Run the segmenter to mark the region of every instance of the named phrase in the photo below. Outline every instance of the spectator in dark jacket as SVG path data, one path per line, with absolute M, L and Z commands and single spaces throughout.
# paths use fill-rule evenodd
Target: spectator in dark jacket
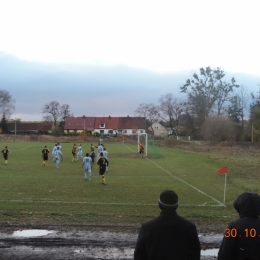
M 233 222 L 231 222 L 225 230 L 224 236 L 218 253 L 218 260 L 260 260 L 260 222 L 259 218 L 260 210 L 260 197 L 258 194 L 250 192 L 245 192 L 238 196 L 234 203 L 234 207 L 239 214 L 239 219 Z
M 196 227 L 193 223 L 177 215 L 176 210 L 178 206 L 178 196 L 173 190 L 167 190 L 162 192 L 158 200 L 161 211 L 160 215 L 154 219 L 148 222 L 143 224 L 140 230 L 134 254 L 134 260 L 171 260 L 175 259 L 180 260 L 200 260 L 200 250 L 201 250 Z

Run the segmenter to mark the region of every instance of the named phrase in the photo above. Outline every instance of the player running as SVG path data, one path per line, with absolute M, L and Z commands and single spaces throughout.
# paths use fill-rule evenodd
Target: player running
M 3 155 L 5 161 L 5 165 L 7 165 L 8 161 L 8 159 L 9 151 L 7 146 L 5 146 L 5 147 L 1 152 Z
M 106 165 L 107 167 L 109 163 L 107 159 L 103 156 L 103 152 L 101 152 L 100 155 L 101 156 L 98 161 L 97 163 L 99 166 L 99 175 L 101 175 L 102 179 L 102 184 L 106 185 L 105 175 L 106 167 Z
M 108 160 L 108 153 L 105 147 L 103 149 L 103 153 L 104 157 Z M 108 166 L 106 166 L 106 172 L 108 172 Z
M 62 147 L 60 143 L 57 143 L 57 148 L 58 146 L 61 154 L 60 159 L 61 157 L 61 161 L 63 161 L 63 155 L 62 151 L 63 151 Z
M 79 160 L 79 157 L 83 158 L 83 154 L 82 156 L 83 152 L 82 149 L 81 144 L 80 144 L 77 149 L 78 153 L 77 151 L 77 160 Z
M 103 150 L 103 145 L 99 143 L 97 147 L 98 151 L 98 157 L 99 159 L 101 155 L 100 155 Z
M 46 145 L 42 151 L 43 165 L 45 167 L 47 165 L 48 159 L 49 150 Z
M 76 153 L 77 147 L 76 149 L 76 145 L 75 142 L 72 148 L 72 156 L 73 154 L 72 162 L 74 163 L 78 162 L 76 160 Z
M 52 149 L 52 154 L 53 158 L 52 162 L 55 162 L 55 152 L 57 149 L 57 142 Z
M 92 178 L 92 174 L 91 172 L 92 166 L 92 160 L 90 156 L 89 157 L 89 153 L 86 153 L 86 157 L 83 158 L 82 167 L 82 169 L 84 165 L 84 176 L 85 180 L 90 180 L 91 182 Z
M 59 168 L 60 166 L 60 161 L 62 154 L 60 150 L 59 151 L 59 147 L 57 147 L 57 148 L 54 155 L 56 157 L 54 157 L 56 164 L 56 168 Z
M 91 149 L 90 156 L 92 160 L 91 169 L 93 169 L 95 157 L 94 147 L 92 148 Z

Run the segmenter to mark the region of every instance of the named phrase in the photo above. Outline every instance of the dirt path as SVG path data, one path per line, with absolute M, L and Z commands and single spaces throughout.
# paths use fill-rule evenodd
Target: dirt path
M 0 239 L 0 259 L 5 260 L 10 259 L 14 260 L 25 259 L 48 259 L 57 260 L 86 259 L 90 260 L 103 259 L 111 259 L 128 260 L 133 258 L 134 249 L 138 233 L 139 227 L 135 226 L 113 226 L 69 226 L 43 226 L 39 227 L 25 226 L 21 227 L 13 226 L 1 228 Z M 203 233 L 199 232 L 199 236 L 201 243 L 202 249 L 218 248 L 222 238 L 222 234 L 216 234 L 214 231 L 209 233 Z M 40 230 L 44 229 L 52 232 L 43 236 L 26 236 L 13 235 L 13 232 L 18 230 L 22 231 L 29 230 L 40 229 Z M 216 259 L 215 257 L 203 256 L 200 259 Z M 215 227 L 215 231 L 219 230 L 219 227 Z M 202 231 L 203 228 L 198 228 Z

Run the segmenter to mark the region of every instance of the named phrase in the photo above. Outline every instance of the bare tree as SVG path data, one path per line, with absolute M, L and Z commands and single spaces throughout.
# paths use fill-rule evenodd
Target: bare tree
M 252 127 L 252 141 L 257 142 L 259 142 L 260 140 L 260 108 L 259 106 L 255 106 L 252 110 L 251 113 L 249 123 Z
M 44 118 L 45 121 L 49 122 L 53 122 L 53 126 L 57 126 L 57 123 L 60 119 L 65 121 L 68 116 L 70 116 L 70 110 L 69 105 L 65 104 L 64 103 L 61 107 L 58 101 L 53 101 L 44 105 L 42 112 L 45 114 L 43 118 Z
M 243 130 L 244 128 L 244 111 L 247 107 L 247 103 L 249 98 L 248 89 L 243 86 L 240 89 L 239 94 L 238 94 L 240 98 L 241 115 L 242 127 Z
M 217 108 L 217 114 L 219 117 L 223 108 L 224 103 L 230 100 L 230 95 L 233 91 L 233 88 L 237 88 L 240 86 L 234 83 L 236 82 L 234 78 L 231 79 L 231 84 L 229 83 L 224 82 L 221 80 L 220 79 L 219 84 L 217 90 L 217 96 L 216 100 Z
M 160 106 L 159 104 L 160 114 L 160 118 L 164 120 L 165 121 L 169 122 L 170 127 L 172 131 L 177 133 L 179 124 L 179 120 L 182 112 L 183 112 L 183 108 L 182 103 L 179 99 L 175 98 L 174 98 L 172 94 L 165 94 L 167 95 L 162 95 L 159 100 Z
M 61 120 L 63 125 L 64 125 L 67 117 L 72 116 L 69 105 L 67 104 L 63 104 L 61 107 Z
M 182 124 L 185 128 L 187 132 L 188 132 L 190 136 L 194 130 L 196 120 L 196 116 L 193 111 L 191 105 L 190 106 L 189 102 L 183 102 L 182 105 L 183 113 L 181 115 L 180 120 L 180 124 Z
M 144 117 L 151 122 L 151 127 L 153 134 L 154 132 L 154 128 L 153 130 L 152 123 L 154 123 L 157 119 L 158 121 L 159 116 L 158 107 L 151 103 L 150 104 L 146 104 L 142 103 L 144 104 L 140 104 L 138 108 L 137 108 L 135 112 L 138 116 L 142 116 Z M 147 129 L 147 124 L 146 127 Z
M 249 96 L 248 92 L 246 88 L 242 86 L 238 91 L 234 93 L 234 95 L 230 97 L 229 102 L 230 100 L 230 103 L 227 110 L 228 114 L 228 115 L 234 122 L 239 123 L 241 120 L 241 124 L 242 130 L 244 127 L 244 110 L 246 109 Z
M 8 119 L 10 116 L 12 112 L 15 108 L 15 100 L 12 99 L 12 97 L 8 91 L 4 90 L 0 90 L 0 112 L 2 117 L 4 116 Z

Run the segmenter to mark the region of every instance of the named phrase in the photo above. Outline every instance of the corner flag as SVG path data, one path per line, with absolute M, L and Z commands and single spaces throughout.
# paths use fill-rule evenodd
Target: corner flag
M 224 201 L 223 202 L 225 206 L 225 202 L 226 190 L 226 186 L 227 172 L 227 166 L 225 166 L 219 169 L 218 170 L 218 174 L 224 174 L 225 175 L 224 186 Z
M 227 172 L 227 166 L 225 166 L 219 169 L 218 170 L 218 174 L 226 174 Z

